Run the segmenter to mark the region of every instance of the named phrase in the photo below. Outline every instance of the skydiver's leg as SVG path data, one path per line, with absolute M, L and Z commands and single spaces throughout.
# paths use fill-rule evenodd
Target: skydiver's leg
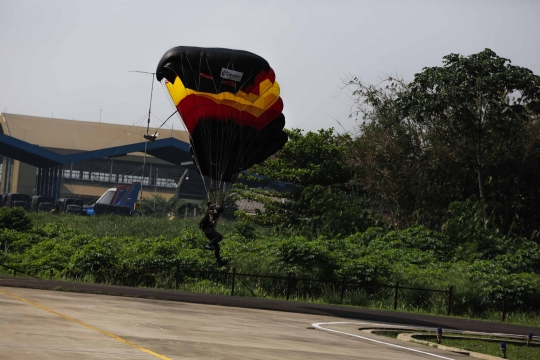
M 215 236 L 214 235 L 215 230 L 211 227 L 208 227 L 203 230 L 205 235 L 209 242 L 209 243 L 204 246 L 205 249 L 209 250 L 213 250 L 213 247 L 212 243 L 211 243 Z
M 219 266 L 227 265 L 227 261 L 222 260 L 220 254 L 220 247 L 219 242 L 223 240 L 223 236 L 213 228 L 211 228 L 208 232 L 207 236 L 208 238 L 213 237 L 210 241 L 209 246 L 208 248 L 213 247 L 216 259 L 217 262 Z
M 216 259 L 217 262 L 220 266 L 224 264 L 223 260 L 221 259 L 220 252 L 220 247 L 219 242 L 217 242 L 212 246 L 214 247 L 214 251 Z
M 222 242 L 223 237 L 220 233 L 214 230 L 213 231 L 212 235 L 213 237 L 210 241 L 210 245 L 212 245 L 212 246 L 219 243 L 221 240 Z

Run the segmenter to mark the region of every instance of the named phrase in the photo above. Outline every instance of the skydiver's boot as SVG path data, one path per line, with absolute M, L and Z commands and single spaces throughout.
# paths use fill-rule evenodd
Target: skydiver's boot
M 205 245 L 204 248 L 204 249 L 209 250 L 214 250 L 213 245 L 212 247 L 211 243 L 209 243 Z
M 229 263 L 228 262 L 227 260 L 220 260 L 222 261 L 218 261 L 218 266 L 221 267 L 225 266 Z

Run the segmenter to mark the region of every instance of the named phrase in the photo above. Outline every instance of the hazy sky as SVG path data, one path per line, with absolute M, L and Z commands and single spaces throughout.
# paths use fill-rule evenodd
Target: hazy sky
M 424 67 L 441 65 L 442 57 L 450 53 L 471 54 L 490 48 L 500 56 L 510 58 L 513 64 L 526 67 L 540 75 L 540 1 L 454 0 L 347 1 L 343 0 L 277 1 L 264 0 L 210 1 L 197 0 L 147 1 L 74 1 L 44 1 L 0 0 L 0 111 L 30 115 L 93 121 L 99 121 L 101 108 L 103 122 L 144 125 L 149 103 L 151 76 L 127 72 L 131 70 L 154 71 L 162 55 L 169 49 L 178 45 L 243 49 L 266 58 L 275 71 L 280 86 L 288 128 L 297 127 L 308 130 L 339 126 L 336 119 L 349 131 L 355 124 L 347 118 L 351 102 L 347 94 L 340 90 L 341 81 L 348 73 L 373 83 L 385 73 L 397 73 L 409 80 Z M 162 86 L 155 82 L 152 125 L 157 126 L 174 111 Z M 176 115 L 165 127 L 184 128 Z

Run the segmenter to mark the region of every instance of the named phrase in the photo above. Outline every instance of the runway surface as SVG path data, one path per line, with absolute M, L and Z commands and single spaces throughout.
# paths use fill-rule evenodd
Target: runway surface
M 211 305 L 218 305 L 243 308 L 259 309 L 328 316 L 365 321 L 403 324 L 435 328 L 454 329 L 471 331 L 518 334 L 540 334 L 540 327 L 518 325 L 499 322 L 491 322 L 459 318 L 393 311 L 377 310 L 346 306 L 319 304 L 259 298 L 208 294 L 146 288 L 128 287 L 85 283 L 0 276 L 0 286 L 49 290 L 59 290 L 86 293 L 93 293 L 175 301 Z
M 0 353 L 3 360 L 30 359 L 206 359 L 332 359 L 340 360 L 359 359 L 466 359 L 466 356 L 362 332 L 357 329 L 369 325 L 369 321 L 330 316 L 192 303 L 32 289 L 0 286 Z

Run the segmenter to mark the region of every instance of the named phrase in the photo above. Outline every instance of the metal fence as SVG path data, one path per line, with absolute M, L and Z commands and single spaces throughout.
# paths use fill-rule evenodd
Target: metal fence
M 180 290 L 186 284 L 200 283 L 206 281 L 221 287 L 221 293 L 240 296 L 283 298 L 287 301 L 293 296 L 299 299 L 322 297 L 325 291 L 334 294 L 339 294 L 336 303 L 343 304 L 345 295 L 347 291 L 361 290 L 370 295 L 392 297 L 394 311 L 398 308 L 399 297 L 405 291 L 414 291 L 420 298 L 423 294 L 438 293 L 446 297 L 446 314 L 451 316 L 453 299 L 454 287 L 450 286 L 448 290 L 419 288 L 400 286 L 398 281 L 392 285 L 348 281 L 344 275 L 340 281 L 325 280 L 296 277 L 290 272 L 285 276 L 278 276 L 240 273 L 234 268 L 230 271 L 217 271 L 186 269 L 177 265 L 171 268 L 131 269 L 125 266 L 119 269 L 109 269 L 85 275 L 93 275 L 95 283 L 105 283 L 115 285 L 156 287 Z M 47 275 L 43 273 L 39 276 L 0 263 L 0 266 L 12 272 L 13 276 L 25 276 L 38 279 L 53 279 L 54 273 L 52 268 Z M 502 322 L 506 320 L 508 291 L 504 291 L 501 301 Z M 74 280 L 81 280 L 81 278 L 65 272 L 63 278 Z
M 106 269 L 89 274 L 78 275 L 67 273 L 63 274 L 63 279 L 82 280 L 85 275 L 93 275 L 93 282 L 127 286 L 140 286 L 190 290 L 190 285 L 205 283 L 216 288 L 215 292 L 224 294 L 282 299 L 289 300 L 293 298 L 300 299 L 332 297 L 330 302 L 344 304 L 345 294 L 360 291 L 367 296 L 374 296 L 393 302 L 393 309 L 396 310 L 400 299 L 406 291 L 413 291 L 415 298 L 428 299 L 431 293 L 438 293 L 446 299 L 446 313 L 450 316 L 452 309 L 453 285 L 447 290 L 418 288 L 402 286 L 397 282 L 391 285 L 386 284 L 364 283 L 357 281 L 350 281 L 344 276 L 338 281 L 316 279 L 296 277 L 290 272 L 285 276 L 278 276 L 242 273 L 237 272 L 235 267 L 230 271 L 216 271 L 189 269 L 177 265 L 169 268 L 132 269 L 125 266 L 118 269 Z M 0 264 L 3 267 L 13 272 L 13 276 L 22 275 L 41 279 L 47 277 L 52 280 L 54 275 L 53 270 L 49 270 L 49 274 L 38 276 L 21 271 L 12 267 Z M 503 322 L 505 318 L 505 295 L 503 302 Z

